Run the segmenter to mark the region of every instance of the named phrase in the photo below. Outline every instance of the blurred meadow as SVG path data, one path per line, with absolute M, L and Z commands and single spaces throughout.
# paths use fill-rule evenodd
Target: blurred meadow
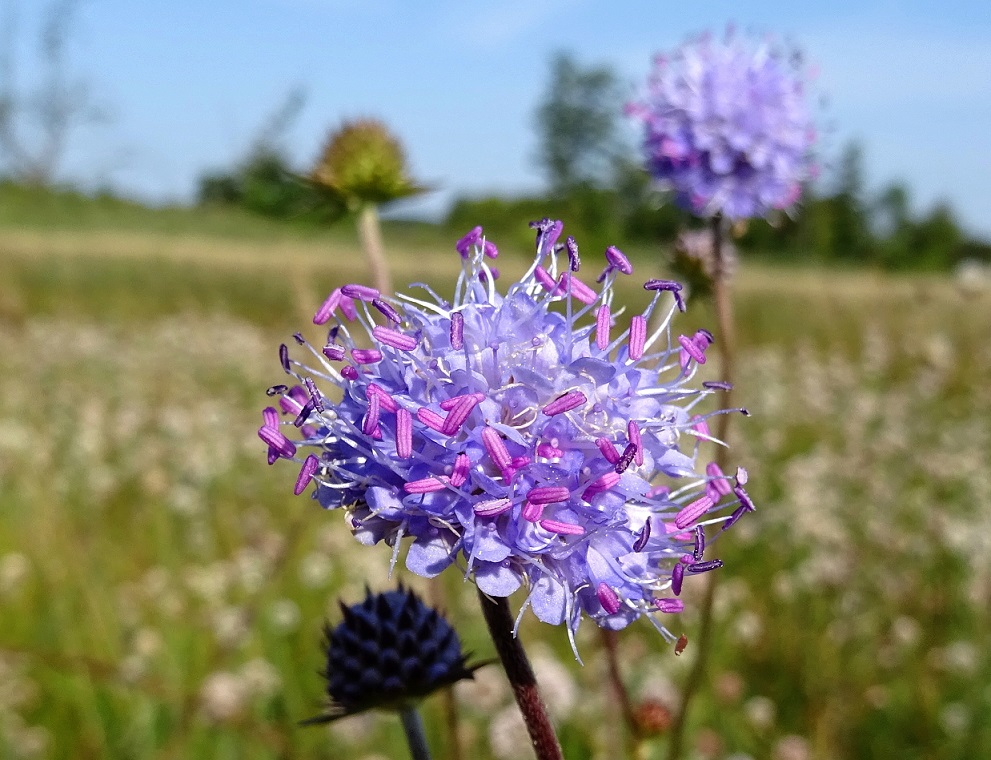
M 406 756 L 395 717 L 368 712 L 321 729 L 296 725 L 323 704 L 321 626 L 338 617 L 336 598 L 356 602 L 368 586 L 386 589 L 389 548 L 358 546 L 339 516 L 291 494 L 295 471 L 284 462 L 268 469 L 256 432 L 266 387 L 282 379 L 275 348 L 309 320 L 330 288 L 369 276 L 352 230 L 292 228 L 232 210 L 149 210 L 116 201 L 16 193 L 8 188 L 0 208 L 0 758 L 380 758 Z M 688 757 L 974 759 L 991 747 L 991 388 L 991 288 L 942 275 L 770 266 L 745 261 L 734 284 L 740 339 L 736 397 L 754 416 L 733 421 L 731 460 L 748 467 L 758 512 L 716 545 L 722 560 L 709 667 L 690 720 Z M 569 759 L 623 757 L 624 738 L 599 639 L 587 621 L 578 636 L 585 667 L 573 661 L 564 631 L 527 618 L 521 629 Z M 619 633 L 621 663 L 635 699 L 672 706 L 691 663 L 701 581 L 686 583 L 687 610 L 672 627 L 691 641 L 681 658 L 643 621 Z M 499 667 L 490 665 L 456 689 L 465 757 L 509 759 L 531 753 L 518 714 Z M 446 293 L 458 258 L 452 245 L 461 231 L 394 222 L 383 230 L 396 284 L 425 279 Z M 453 570 L 443 576 L 448 616 L 476 657 L 493 656 L 472 588 Z M 440 757 L 449 756 L 440 696 L 424 706 L 430 739 Z M 626 249 L 643 278 L 666 274 L 660 251 L 645 245 Z M 529 252 L 516 242 L 500 240 L 504 278 L 523 271 Z M 705 303 L 694 303 L 681 319 L 688 330 L 714 323 Z M 429 596 L 438 592 L 403 570 L 399 578 Z M 640 305 L 646 296 L 634 283 L 621 298 Z M 664 757 L 664 735 L 647 745 L 649 757 Z

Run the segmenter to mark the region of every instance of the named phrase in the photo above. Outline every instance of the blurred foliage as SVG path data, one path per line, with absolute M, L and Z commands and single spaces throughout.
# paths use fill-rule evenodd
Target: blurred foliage
M 207 173 L 200 177 L 197 199 L 200 205 L 238 206 L 262 216 L 289 221 L 316 223 L 331 223 L 341 218 L 347 211 L 343 199 L 296 174 L 284 154 L 270 148 L 261 148 L 230 170 Z
M 859 185 L 859 150 L 847 150 L 835 187 L 808 187 L 796 211 L 767 220 L 753 220 L 737 228 L 737 246 L 743 256 L 756 256 L 770 263 L 861 266 L 886 270 L 947 271 L 967 261 L 991 263 L 991 242 L 970 237 L 961 227 L 949 206 L 943 202 L 919 214 L 913 214 L 906 186 L 894 183 L 872 197 Z M 454 233 L 481 223 L 497 244 L 509 234 L 520 240 L 520 223 L 545 216 L 565 219 L 580 243 L 598 251 L 616 242 L 665 247 L 670 252 L 679 230 L 701 227 L 704 223 L 666 201 L 665 195 L 651 188 L 647 175 L 633 161 L 617 162 L 609 188 L 581 184 L 550 198 L 532 195 L 520 198 L 489 196 L 456 198 L 444 224 Z

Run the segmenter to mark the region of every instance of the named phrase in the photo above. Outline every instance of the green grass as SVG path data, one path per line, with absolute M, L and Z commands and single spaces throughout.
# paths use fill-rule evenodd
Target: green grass
M 268 384 L 281 380 L 274 347 L 294 329 L 307 327 L 312 311 L 332 285 L 366 278 L 349 230 L 292 230 L 234 214 L 59 203 L 48 210 L 4 196 L 0 211 L 0 758 L 311 758 L 404 756 L 398 721 L 386 715 L 352 719 L 328 730 L 296 726 L 321 708 L 319 629 L 335 598 L 358 599 L 365 584 L 385 588 L 389 548 L 356 546 L 341 519 L 290 493 L 295 472 L 285 462 L 268 469 L 255 433 Z M 782 757 L 782 740 L 807 749 L 812 758 L 972 758 L 991 744 L 991 663 L 986 648 L 991 592 L 991 353 L 986 339 L 990 294 L 963 297 L 948 280 L 745 266 L 735 288 L 740 343 L 737 400 L 755 416 L 734 421 L 732 459 L 748 467 L 759 512 L 719 540 L 714 549 L 724 560 L 711 665 L 690 726 L 698 757 Z M 586 667 L 573 663 L 563 631 L 528 620 L 520 633 L 535 657 L 571 758 L 619 757 L 614 700 L 602 685 L 603 658 L 592 630 L 579 632 Z M 669 700 L 687 671 L 692 647 L 679 659 L 645 623 L 621 633 L 621 653 L 635 698 Z M 442 288 L 458 259 L 449 236 L 396 227 L 385 231 L 398 283 L 424 278 Z M 513 709 L 496 667 L 481 670 L 479 688 L 459 693 L 469 757 L 494 757 L 489 729 L 508 732 Z M 454 574 L 445 580 L 446 608 L 470 649 L 490 656 L 472 588 Z M 689 609 L 674 626 L 695 639 L 700 584 L 685 584 Z M 431 742 L 445 757 L 439 699 L 425 708 Z M 710 310 L 696 303 L 682 319 L 685 332 L 713 322 Z M 635 257 L 640 275 L 662 274 L 645 250 Z M 510 250 L 503 276 L 518 274 L 524 261 Z M 635 282 L 619 299 L 644 303 Z M 662 758 L 663 736 L 651 748 Z

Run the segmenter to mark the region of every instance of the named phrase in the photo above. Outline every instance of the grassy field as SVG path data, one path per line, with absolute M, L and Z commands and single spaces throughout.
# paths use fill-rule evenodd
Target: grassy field
M 38 204 L 13 197 L 0 210 L 0 758 L 403 758 L 398 720 L 369 714 L 322 729 L 296 726 L 322 707 L 320 628 L 338 596 L 357 601 L 366 585 L 387 588 L 388 549 L 358 547 L 338 516 L 291 495 L 291 467 L 266 467 L 256 432 L 267 386 L 281 379 L 275 348 L 291 331 L 306 326 L 314 308 L 334 284 L 365 279 L 365 269 L 349 230 L 295 231 L 238 215 L 146 210 L 116 204 Z M 991 292 L 962 292 L 948 278 L 886 278 L 868 273 L 762 269 L 745 265 L 735 287 L 740 336 L 738 395 L 754 417 L 733 423 L 733 460 L 748 467 L 759 512 L 720 541 L 721 576 L 711 668 L 691 720 L 692 757 L 716 759 L 888 758 L 945 760 L 983 756 L 991 742 L 991 373 Z M 570 759 L 622 757 L 613 698 L 602 686 L 605 664 L 593 630 L 580 631 L 585 668 L 573 663 L 564 632 L 530 620 L 522 628 Z M 489 667 L 458 693 L 468 758 L 529 756 L 509 694 L 497 668 Z M 635 697 L 672 703 L 689 666 L 644 623 L 620 634 L 624 669 Z M 385 231 L 397 283 L 425 279 L 443 288 L 457 261 L 452 240 L 417 226 Z M 491 656 L 472 589 L 455 574 L 445 579 L 446 608 L 470 649 Z M 438 758 L 447 756 L 438 698 L 426 704 L 426 720 Z M 685 587 L 690 606 L 677 625 L 693 638 L 700 587 Z M 632 251 L 640 275 L 664 273 L 656 253 Z M 683 317 L 686 331 L 714 323 L 703 303 Z M 511 249 L 500 266 L 509 278 L 524 265 Z M 663 736 L 650 747 L 662 758 Z

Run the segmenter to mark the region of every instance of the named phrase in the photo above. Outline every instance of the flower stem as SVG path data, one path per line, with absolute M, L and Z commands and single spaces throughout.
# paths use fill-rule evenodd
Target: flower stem
M 700 619 L 695 658 L 680 695 L 680 702 L 672 728 L 667 760 L 679 760 L 683 753 L 688 712 L 692 701 L 704 679 L 711 647 L 714 618 L 714 602 L 718 579 L 718 573 L 708 573 L 704 595 L 700 607 Z M 735 344 L 735 335 L 728 269 L 723 246 L 724 226 L 721 214 L 712 218 L 713 251 L 715 264 L 713 283 L 713 297 L 719 332 L 720 379 L 733 383 L 733 363 Z M 718 419 L 717 438 L 726 442 L 731 414 L 721 414 Z M 723 470 L 727 464 L 727 447 L 719 446 L 715 459 Z M 729 390 L 723 397 L 724 407 L 731 407 Z
M 526 725 L 538 760 L 563 760 L 562 750 L 544 704 L 540 696 L 535 675 L 521 643 L 513 634 L 513 620 L 506 598 L 489 598 L 479 590 L 480 605 L 497 652 L 512 688 Z
M 415 707 L 408 707 L 400 711 L 401 720 L 405 732 L 412 760 L 432 760 L 426 740 L 423 723 L 418 711 Z
M 619 704 L 623 719 L 626 725 L 629 751 L 629 757 L 634 758 L 639 757 L 643 740 L 642 733 L 635 716 L 633 704 L 622 677 L 619 664 L 616 631 L 600 628 L 600 634 L 606 656 L 609 674 L 609 678 Z
M 384 252 L 378 215 L 376 205 L 371 202 L 363 205 L 358 213 L 358 230 L 360 243 L 367 259 L 375 287 L 384 294 L 392 294 L 391 281 L 388 264 Z

